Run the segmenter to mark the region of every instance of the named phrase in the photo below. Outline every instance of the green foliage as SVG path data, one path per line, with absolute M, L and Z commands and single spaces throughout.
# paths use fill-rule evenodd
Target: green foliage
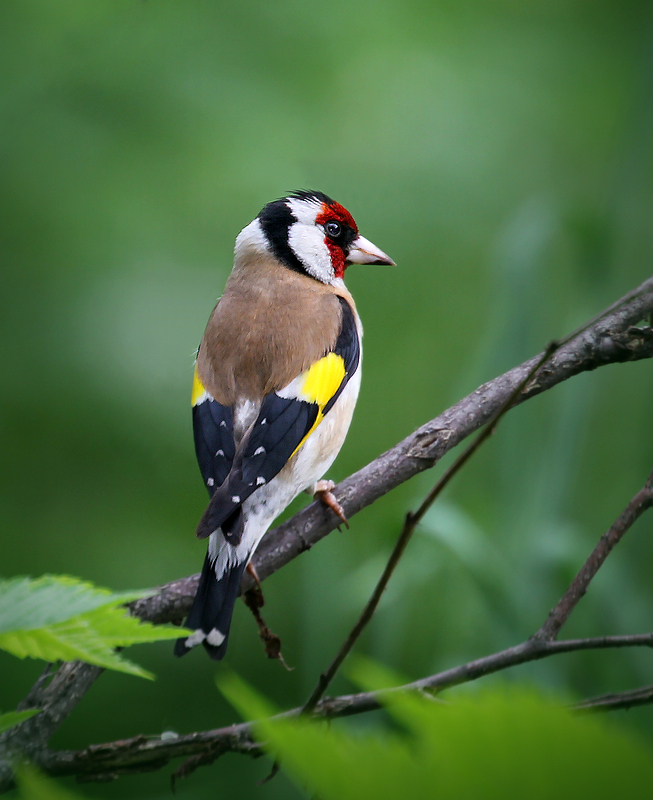
M 16 771 L 16 778 L 18 786 L 18 800 L 84 800 L 84 796 L 76 792 L 74 793 L 62 788 L 59 784 L 45 777 L 34 766 L 22 764 Z
M 148 592 L 113 593 L 108 590 L 70 576 L 56 576 L 46 575 L 36 579 L 21 577 L 0 581 L 0 634 L 13 630 L 37 628 L 67 620 L 74 616 L 88 612 L 115 601 L 126 602 L 146 595 Z
M 0 715 L 0 732 L 8 729 L 41 712 L 40 709 L 29 709 L 24 711 L 8 712 Z
M 144 623 L 129 614 L 123 607 L 125 602 L 143 596 L 147 592 L 114 593 L 68 576 L 47 575 L 38 579 L 20 578 L 0 582 L 0 648 L 20 658 L 31 657 L 51 661 L 81 660 L 99 666 L 147 678 L 154 678 L 152 674 L 114 652 L 115 648 L 139 643 L 178 638 L 180 628 L 162 627 Z
M 256 733 L 295 781 L 326 800 L 359 800 L 367 798 L 395 800 L 399 797 L 430 798 L 437 800 L 483 800 L 524 797 L 534 800 L 568 797 L 585 800 L 613 797 L 648 798 L 653 777 L 653 762 L 650 746 L 601 717 L 576 716 L 530 689 L 514 687 L 457 695 L 450 704 L 429 697 L 401 692 L 386 694 L 383 701 L 394 723 L 391 730 L 354 732 L 341 725 L 286 719 L 269 720 L 273 708 L 238 677 L 230 673 L 219 678 L 219 688 L 246 719 L 260 719 L 255 725 Z M 382 672 L 364 667 L 357 672 L 376 685 Z
M 566 333 L 650 275 L 653 262 L 653 125 L 651 3 L 638 0 L 334 0 L 329 2 L 201 0 L 4 0 L 0 5 L 0 117 L 2 266 L 0 270 L 0 537 L 3 575 L 78 574 L 115 589 L 156 585 L 199 571 L 205 547 L 192 534 L 207 497 L 194 459 L 189 402 L 193 353 L 232 263 L 234 237 L 266 201 L 298 186 L 321 188 L 349 208 L 364 234 L 395 259 L 398 268 L 352 267 L 346 275 L 365 327 L 362 388 L 352 427 L 329 477 L 339 481 L 485 381 L 539 351 L 545 342 Z M 601 534 L 642 484 L 653 463 L 653 365 L 643 362 L 595 370 L 517 408 L 416 533 L 358 649 L 416 678 L 522 641 L 541 623 Z M 333 534 L 266 582 L 266 620 L 283 639 L 284 656 L 297 669 L 287 675 L 264 657 L 248 611 L 238 603 L 227 658 L 235 670 L 287 708 L 302 703 L 370 594 L 406 511 L 417 504 L 444 465 L 435 466 L 353 518 L 351 534 Z M 233 713 L 221 696 L 208 703 L 216 667 L 200 651 L 177 661 L 165 645 L 143 648 L 142 664 L 160 678 L 147 684 L 114 674 L 103 677 L 62 727 L 53 746 L 72 748 L 166 727 L 190 732 L 229 723 Z M 610 557 L 564 634 L 582 636 L 649 630 L 653 613 L 653 537 L 645 516 Z M 520 677 L 586 697 L 651 682 L 651 650 L 579 653 L 523 666 Z M 182 790 L 206 799 L 220 780 L 221 800 L 240 800 L 265 772 L 263 763 L 232 757 L 194 774 Z M 16 708 L 40 666 L 0 652 L 0 709 Z M 91 787 L 93 796 L 112 798 L 169 797 L 166 775 L 155 773 Z M 277 779 L 248 793 L 289 800 L 296 790 Z M 653 729 L 653 707 L 622 715 L 629 723 Z

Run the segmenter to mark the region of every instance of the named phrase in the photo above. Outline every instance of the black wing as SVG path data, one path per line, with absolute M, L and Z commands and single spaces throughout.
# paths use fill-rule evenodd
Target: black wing
M 192 401 L 193 428 L 196 454 L 201 473 L 211 497 L 217 488 L 223 484 L 232 468 L 235 452 L 235 445 L 233 429 L 233 413 L 231 407 L 221 405 L 205 390 L 195 372 Z

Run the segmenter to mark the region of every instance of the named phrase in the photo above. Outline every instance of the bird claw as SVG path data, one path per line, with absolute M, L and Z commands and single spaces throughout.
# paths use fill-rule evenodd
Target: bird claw
M 261 586 L 261 581 L 255 568 L 252 562 L 249 562 L 246 567 L 246 571 L 253 579 L 260 595 L 262 601 L 260 605 L 264 605 L 262 585 Z
M 281 639 L 269 629 L 261 615 L 260 609 L 264 606 L 264 599 L 260 579 L 255 568 L 250 562 L 245 569 L 252 578 L 256 584 L 244 593 L 243 598 L 246 605 L 252 613 L 258 626 L 260 638 L 264 644 L 265 652 L 268 658 L 278 660 L 289 672 L 292 668 L 287 665 L 281 652 Z
M 349 529 L 349 524 L 345 514 L 344 510 L 332 492 L 332 489 L 335 488 L 335 483 L 330 480 L 319 480 L 310 488 L 315 500 L 318 499 L 323 503 L 340 519 L 347 529 Z

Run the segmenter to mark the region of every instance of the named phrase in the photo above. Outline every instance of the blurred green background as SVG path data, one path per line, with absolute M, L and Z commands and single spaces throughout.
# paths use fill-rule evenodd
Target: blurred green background
M 565 334 L 650 275 L 653 261 L 653 7 L 650 2 L 562 0 L 360 0 L 317 2 L 5 0 L 0 7 L 0 140 L 2 263 L 0 278 L 1 574 L 70 573 L 116 590 L 156 585 L 200 570 L 204 547 L 192 535 L 206 499 L 192 449 L 189 394 L 194 350 L 229 271 L 234 238 L 267 201 L 303 186 L 325 191 L 351 210 L 363 234 L 396 259 L 397 268 L 352 267 L 347 277 L 366 328 L 363 387 L 350 435 L 329 477 L 341 480 L 471 390 Z M 588 373 L 518 408 L 421 526 L 358 650 L 414 679 L 518 642 L 538 627 L 592 547 L 653 468 L 652 364 L 643 362 Z M 378 576 L 406 510 L 418 504 L 442 466 L 389 495 L 266 582 L 266 620 L 280 636 L 292 673 L 264 657 L 253 622 L 244 607 L 237 608 L 227 662 L 280 707 L 300 704 L 350 628 Z M 51 743 L 61 749 L 168 729 L 183 733 L 226 725 L 237 717 L 214 688 L 215 665 L 199 651 L 179 661 L 166 643 L 136 647 L 130 656 L 159 676 L 153 684 L 117 673 L 103 676 Z M 650 631 L 653 619 L 651 516 L 642 518 L 611 557 L 565 631 L 566 636 Z M 515 670 L 512 676 L 581 697 L 652 682 L 652 655 L 635 651 L 574 654 Z M 228 755 L 177 787 L 181 798 L 299 798 L 283 775 L 258 788 L 270 765 Z M 168 770 L 85 789 L 91 797 L 168 798 Z M 0 654 L 0 709 L 13 709 L 42 667 Z M 627 715 L 628 723 L 651 731 L 652 712 L 642 708 Z M 332 693 L 352 688 L 340 677 Z

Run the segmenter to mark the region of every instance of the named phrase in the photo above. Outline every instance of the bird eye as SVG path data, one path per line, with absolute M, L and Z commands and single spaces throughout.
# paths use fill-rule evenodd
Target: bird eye
M 336 239 L 340 237 L 342 233 L 342 227 L 340 223 L 336 221 L 330 221 L 325 224 L 325 231 L 331 239 Z

